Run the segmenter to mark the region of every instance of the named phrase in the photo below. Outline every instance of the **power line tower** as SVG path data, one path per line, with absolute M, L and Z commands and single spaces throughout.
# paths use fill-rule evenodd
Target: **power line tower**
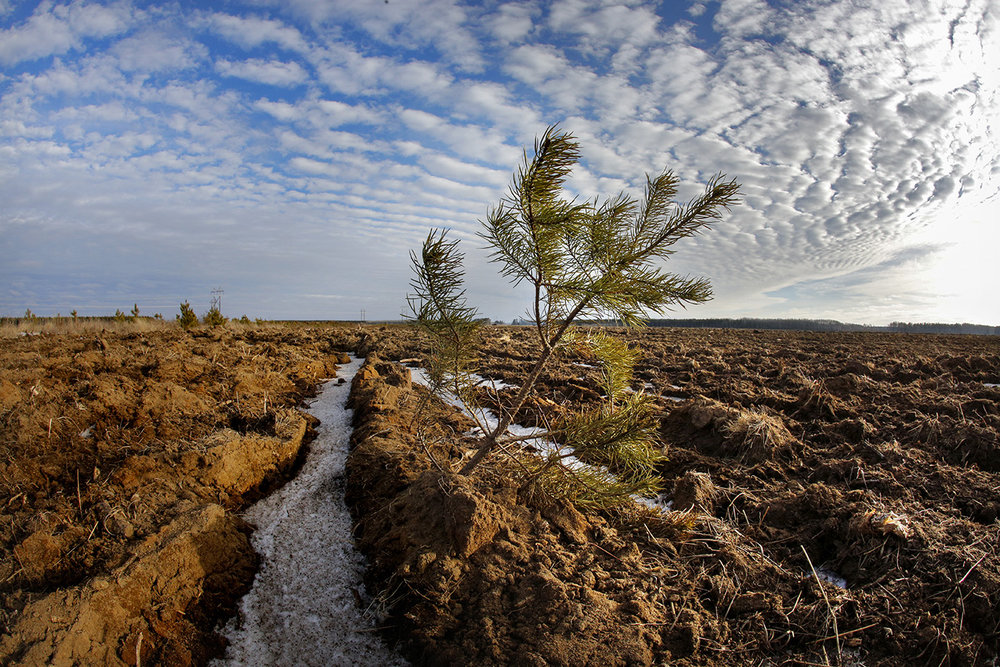
M 365 322 L 366 320 L 366 310 L 362 308 L 361 311 L 361 322 Z
M 224 291 L 222 287 L 217 287 L 211 291 L 212 296 L 211 303 L 211 309 L 222 313 L 222 298 Z

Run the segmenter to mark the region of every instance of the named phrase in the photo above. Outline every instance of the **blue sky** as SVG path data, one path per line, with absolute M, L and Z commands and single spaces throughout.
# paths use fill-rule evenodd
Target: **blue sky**
M 470 299 L 486 316 L 507 321 L 524 313 L 528 296 L 499 278 L 475 234 L 488 209 L 503 194 L 525 147 L 548 125 L 556 122 L 580 138 L 584 160 L 567 184 L 568 194 L 587 198 L 627 191 L 640 196 L 645 175 L 670 167 L 683 179 L 682 200 L 720 170 L 741 182 L 746 202 L 701 237 L 684 242 L 670 261 L 671 271 L 710 277 L 717 297 L 682 316 L 833 318 L 853 322 L 958 321 L 1000 324 L 998 263 L 1000 202 L 1000 11 L 993 0 L 632 2 L 579 1 L 462 3 L 445 0 L 254 0 L 247 2 L 0 2 L 0 314 L 106 314 L 117 308 L 173 316 L 181 300 L 207 311 L 213 287 L 223 287 L 226 315 L 276 318 L 393 319 L 404 311 L 410 273 L 408 255 L 433 227 L 447 227 L 464 242 Z

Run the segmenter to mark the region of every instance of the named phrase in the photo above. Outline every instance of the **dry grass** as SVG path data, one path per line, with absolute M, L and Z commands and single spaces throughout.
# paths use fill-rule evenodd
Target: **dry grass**
M 779 416 L 770 414 L 761 409 L 752 408 L 747 410 L 740 410 L 736 418 L 724 425 L 723 431 L 726 436 L 741 452 L 744 459 L 748 461 L 760 461 L 770 456 L 773 452 L 789 448 L 796 441 Z
M 172 321 L 141 317 L 135 320 L 117 320 L 113 317 L 88 317 L 84 318 L 58 317 L 46 318 L 35 317 L 31 318 L 0 318 L 0 338 L 12 338 L 20 336 L 41 335 L 86 335 L 104 332 L 127 333 L 138 333 L 163 330 L 177 325 Z
M 94 335 L 107 332 L 120 334 L 153 332 L 175 329 L 179 326 L 175 320 L 159 319 L 148 317 L 140 317 L 134 321 L 130 319 L 118 320 L 113 317 L 80 317 L 75 319 L 70 317 L 0 318 L 0 338 L 15 338 L 21 336 L 48 335 Z M 245 323 L 234 319 L 217 328 L 241 330 L 263 326 L 254 322 Z M 204 328 L 203 324 L 196 328 Z

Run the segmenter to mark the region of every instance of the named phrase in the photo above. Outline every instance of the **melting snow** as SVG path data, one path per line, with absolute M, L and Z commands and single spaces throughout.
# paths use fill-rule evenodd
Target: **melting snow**
M 596 469 L 568 452 L 567 448 L 543 437 L 521 441 L 521 446 L 531 446 L 538 450 L 538 455 L 542 458 L 546 458 L 554 453 L 560 456 L 562 464 L 571 470 Z M 512 435 L 518 437 L 530 436 L 545 433 L 544 429 L 523 426 L 512 423 L 507 427 L 507 432 Z M 483 408 L 479 408 L 478 421 L 489 429 L 495 429 L 499 424 L 499 420 L 493 411 Z M 425 369 L 418 367 L 409 367 L 413 381 L 430 388 L 431 384 Z M 462 401 L 449 392 L 445 392 L 442 397 L 447 403 L 456 407 L 475 419 L 477 418 Z M 658 509 L 668 509 L 672 508 L 672 502 L 665 505 L 662 498 L 652 499 L 633 496 L 633 500 Z M 480 432 L 477 427 L 473 432 Z
M 828 569 L 820 567 L 815 569 L 817 576 L 822 580 L 829 582 L 842 589 L 847 589 L 848 585 L 846 579 L 845 579 L 834 572 Z
M 408 663 L 386 647 L 374 630 L 372 621 L 363 615 L 355 599 L 364 596 L 362 577 L 364 565 L 362 556 L 354 550 L 351 516 L 344 502 L 344 483 L 353 411 L 345 408 L 351 380 L 364 360 L 356 359 L 341 367 L 338 377 L 346 383 L 327 382 L 308 410 L 321 421 L 306 461 L 298 475 L 284 486 L 249 509 L 244 517 L 257 527 L 252 536 L 252 545 L 261 556 L 262 563 L 251 590 L 241 599 L 239 616 L 228 623 L 222 632 L 230 642 L 225 657 L 215 665 L 335 665 L 358 664 L 403 665 Z
M 504 382 L 505 381 L 479 377 L 481 382 L 489 385 L 492 389 L 496 391 L 504 389 L 519 389 L 519 385 L 511 384 Z

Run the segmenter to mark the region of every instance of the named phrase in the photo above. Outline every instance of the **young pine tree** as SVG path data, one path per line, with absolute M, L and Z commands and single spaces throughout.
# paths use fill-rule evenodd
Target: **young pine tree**
M 202 322 L 206 325 L 214 327 L 218 327 L 223 325 L 227 322 L 227 318 L 223 316 L 217 305 L 213 305 L 205 314 L 202 319 Z
M 193 309 L 187 301 L 180 303 L 180 314 L 175 317 L 180 326 L 185 330 L 190 329 L 198 324 L 198 318 Z
M 670 170 L 648 179 L 642 202 L 621 193 L 607 199 L 579 202 L 562 198 L 562 185 L 581 155 L 575 137 L 552 125 L 536 140 L 532 159 L 526 153 L 507 194 L 489 213 L 480 236 L 487 242 L 493 260 L 512 283 L 530 285 L 533 295 L 529 311 L 541 351 L 511 404 L 493 428 L 477 417 L 475 370 L 480 324 L 476 309 L 467 304 L 463 284 L 462 256 L 444 231 L 430 231 L 420 253 L 411 253 L 415 274 L 410 305 L 415 321 L 431 335 L 432 347 L 429 372 L 433 390 L 457 395 L 479 422 L 483 435 L 473 455 L 464 464 L 459 474 L 470 475 L 487 456 L 521 439 L 507 433 L 513 417 L 526 403 L 547 363 L 570 344 L 587 346 L 601 362 L 604 376 L 604 399 L 600 406 L 557 421 L 546 435 L 567 446 L 543 460 L 519 459 L 549 488 L 582 504 L 605 506 L 618 504 L 630 495 L 656 491 L 655 467 L 660 458 L 651 398 L 628 391 L 637 352 L 610 336 L 579 333 L 571 325 L 586 318 L 615 318 L 630 327 L 641 326 L 649 313 L 658 313 L 672 306 L 704 302 L 712 297 L 708 280 L 678 276 L 660 268 L 679 240 L 697 234 L 737 203 L 739 184 L 719 174 L 708 183 L 702 195 L 681 206 L 674 201 L 679 180 Z M 568 465 L 571 454 L 595 466 Z

